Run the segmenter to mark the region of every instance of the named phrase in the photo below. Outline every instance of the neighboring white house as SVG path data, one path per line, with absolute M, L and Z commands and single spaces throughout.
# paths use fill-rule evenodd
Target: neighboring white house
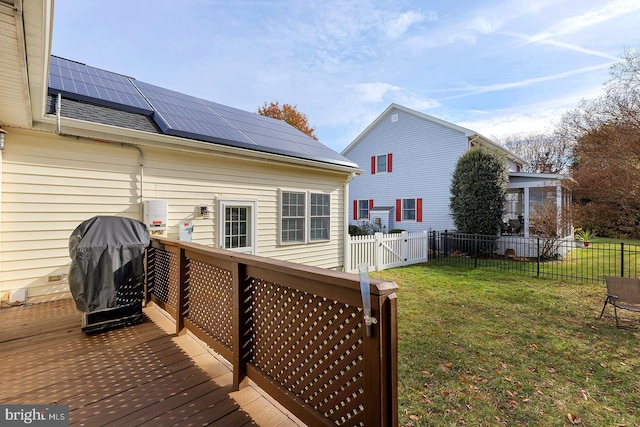
M 6 133 L 0 155 L 0 299 L 27 293 L 30 302 L 69 296 L 66 276 L 69 267 L 68 238 L 79 223 L 96 215 L 120 215 L 150 222 L 152 232 L 175 238 L 191 238 L 193 242 L 331 269 L 342 269 L 345 260 L 346 204 L 349 181 L 360 171 L 356 164 L 283 122 L 164 89 L 125 76 L 50 55 L 53 13 L 51 0 L 27 2 L 16 0 L 14 7 L 0 0 L 0 19 L 4 30 L 0 34 L 0 126 Z
M 386 227 L 386 231 L 398 229 L 414 232 L 428 230 L 453 230 L 454 226 L 449 207 L 451 179 L 459 158 L 473 146 L 484 146 L 502 152 L 508 160 L 510 177 L 503 233 L 507 234 L 529 236 L 529 218 L 536 205 L 552 198 L 560 207 L 570 204 L 570 193 L 562 185 L 565 177 L 558 175 L 521 173 L 526 162 L 517 155 L 478 133 L 465 128 L 396 104 L 392 104 L 353 141 L 341 154 L 363 167 L 365 173 L 355 178 L 350 185 L 349 223 L 356 225 L 370 220 Z

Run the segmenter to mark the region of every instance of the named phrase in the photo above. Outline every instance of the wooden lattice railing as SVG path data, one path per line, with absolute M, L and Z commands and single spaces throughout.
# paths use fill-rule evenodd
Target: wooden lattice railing
M 161 238 L 153 238 L 147 261 L 147 287 L 151 299 L 175 318 L 177 334 L 185 327 L 233 364 L 234 388 L 239 389 L 251 379 L 307 425 L 382 426 L 397 426 L 397 287 L 394 283 L 371 279 L 371 300 L 372 314 L 377 320 L 371 336 L 367 336 L 362 307 L 359 278 L 353 274 L 338 272 Z

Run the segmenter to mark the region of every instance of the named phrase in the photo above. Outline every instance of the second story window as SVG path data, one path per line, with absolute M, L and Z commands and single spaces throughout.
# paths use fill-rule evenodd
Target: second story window
M 380 155 L 376 157 L 376 169 L 378 173 L 385 172 L 387 172 L 387 155 Z
M 392 172 L 392 153 L 383 154 L 371 157 L 371 174 L 382 173 L 388 173 Z

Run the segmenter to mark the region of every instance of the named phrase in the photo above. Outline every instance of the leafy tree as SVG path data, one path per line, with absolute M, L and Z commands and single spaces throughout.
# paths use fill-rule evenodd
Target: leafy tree
M 580 106 L 564 115 L 557 132 L 575 141 L 572 170 L 574 202 L 574 218 L 576 225 L 595 230 L 602 235 L 640 237 L 640 49 L 623 51 L 622 60 L 612 66 L 610 80 L 606 82 L 604 95 L 596 99 L 583 101 Z
M 572 151 L 575 143 L 571 138 L 567 138 L 557 132 L 549 133 L 535 133 L 524 135 L 514 135 L 506 137 L 501 143 L 507 148 L 517 154 L 529 163 L 523 171 L 527 172 L 540 173 L 563 174 L 568 173 L 570 164 L 572 159 Z
M 312 138 L 318 141 L 318 138 L 315 134 L 315 127 L 311 127 L 308 122 L 308 117 L 297 110 L 297 105 L 292 106 L 288 104 L 279 105 L 278 101 L 267 104 L 265 101 L 264 105 L 258 108 L 258 114 L 280 120 L 282 120 L 298 129 Z
M 461 156 L 457 163 L 453 176 L 451 187 L 450 208 L 454 223 L 459 232 L 495 235 L 500 229 L 504 212 L 505 198 L 508 182 L 508 168 L 506 159 L 502 154 L 496 151 L 481 147 L 474 147 Z

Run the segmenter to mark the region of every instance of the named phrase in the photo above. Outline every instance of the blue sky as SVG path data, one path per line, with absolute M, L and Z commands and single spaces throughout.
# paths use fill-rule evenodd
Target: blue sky
M 192 0 L 188 1 L 142 0 L 77 1 L 55 0 L 52 54 L 127 75 L 154 84 L 252 112 L 265 102 L 277 101 L 294 105 L 308 116 L 321 142 L 340 152 L 390 104 L 395 103 L 429 114 L 495 138 L 514 133 L 549 130 L 565 111 L 576 107 L 581 99 L 599 96 L 612 63 L 618 59 L 623 48 L 640 48 L 640 0 L 528 0 L 524 1 L 466 0 L 353 0 L 280 0 Z

